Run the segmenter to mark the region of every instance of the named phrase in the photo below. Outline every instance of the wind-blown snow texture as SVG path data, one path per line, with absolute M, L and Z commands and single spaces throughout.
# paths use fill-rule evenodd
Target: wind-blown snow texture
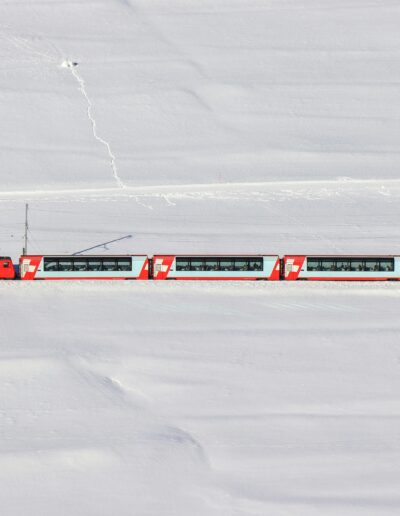
M 399 205 L 400 35 L 400 4 L 392 0 L 137 1 L 133 0 L 1 0 L 0 5 L 0 167 L 0 255 L 21 253 L 25 201 L 30 203 L 30 252 L 69 253 L 128 234 L 134 236 L 100 252 L 307 253 L 400 253 Z M 101 283 L 47 284 L 1 283 L 0 404 L 0 507 L 7 516 L 55 514 L 62 516 L 136 515 L 205 516 L 312 516 L 399 515 L 400 506 L 400 403 L 399 288 L 394 284 L 207 284 Z

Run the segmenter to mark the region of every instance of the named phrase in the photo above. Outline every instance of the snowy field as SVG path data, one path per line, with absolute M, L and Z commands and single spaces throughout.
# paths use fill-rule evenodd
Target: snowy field
M 1 284 L 3 318 L 12 322 L 3 327 L 1 372 L 2 392 L 1 405 L 2 431 L 0 463 L 0 494 L 8 514 L 109 515 L 287 515 L 398 515 L 400 474 L 399 423 L 400 356 L 399 331 L 400 291 L 393 285 L 266 284 L 176 284 L 113 283 L 43 284 Z
M 120 253 L 343 253 L 400 254 L 400 94 L 400 3 L 393 0 L 0 0 L 0 253 L 16 259 L 21 252 L 25 201 L 30 205 L 29 252 L 69 253 L 126 235 L 133 236 L 98 252 Z M 0 283 L 1 316 L 0 363 L 0 508 L 8 516 L 148 516 L 398 516 L 400 509 L 400 318 L 400 288 L 395 284 L 343 284 L 193 283 L 5 283 Z

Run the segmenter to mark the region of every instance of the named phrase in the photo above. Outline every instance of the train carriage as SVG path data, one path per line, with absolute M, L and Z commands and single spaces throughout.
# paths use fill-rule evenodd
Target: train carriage
M 12 261 L 10 257 L 1 257 L 0 255 L 0 279 L 15 279 L 16 276 L 15 273 L 14 267 Z
M 381 256 L 293 255 L 285 255 L 282 259 L 277 255 L 162 255 L 150 257 L 143 255 L 24 255 L 20 257 L 19 272 L 17 275 L 10 257 L 0 257 L 0 279 L 13 279 L 17 277 L 24 280 L 82 280 L 86 279 L 99 280 L 264 280 L 283 280 L 287 281 L 300 280 L 328 281 L 332 280 L 351 281 L 371 281 L 400 280 L 400 256 Z
M 210 256 L 206 255 L 155 255 L 152 260 L 153 266 L 152 276 L 154 280 L 280 280 L 280 263 L 279 256 L 273 255 Z
M 291 255 L 283 257 L 283 280 L 336 280 L 349 281 L 353 280 L 357 281 L 400 280 L 400 256 L 321 256 Z
M 25 255 L 20 257 L 20 276 L 22 280 L 84 280 L 88 279 L 97 280 L 145 280 L 149 278 L 149 261 L 147 256 L 143 255 L 85 255 L 81 256 L 61 255 Z

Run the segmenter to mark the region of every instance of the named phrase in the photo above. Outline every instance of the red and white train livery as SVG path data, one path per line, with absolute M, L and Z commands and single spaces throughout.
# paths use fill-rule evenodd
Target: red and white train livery
M 157 280 L 280 280 L 280 260 L 278 255 L 213 256 L 205 255 L 190 256 L 186 255 L 155 255 L 152 259 L 152 279 Z
M 300 280 L 319 281 L 367 281 L 400 280 L 400 256 L 349 256 L 285 255 L 282 259 L 277 255 L 182 255 L 161 254 L 150 257 L 143 255 L 56 255 L 24 255 L 20 257 L 18 274 L 17 275 L 10 257 L 0 257 L 0 279 L 45 280 L 178 280 L 243 280 L 296 281 Z
M 0 279 L 15 279 L 16 276 L 14 267 L 12 261 L 10 257 L 0 257 Z
M 69 279 L 82 280 L 86 279 L 99 280 L 142 280 L 149 279 L 149 260 L 147 256 L 143 255 L 128 256 L 124 255 L 108 255 L 104 256 L 96 255 L 75 256 L 65 255 L 48 255 L 44 256 L 38 255 L 20 256 L 20 278 L 23 280 L 58 280 Z
M 281 268 L 282 279 L 287 280 L 311 280 L 316 281 L 320 280 L 327 281 L 332 280 L 347 281 L 396 280 L 400 280 L 400 257 L 392 256 L 315 256 L 292 255 L 288 256 L 284 256 Z

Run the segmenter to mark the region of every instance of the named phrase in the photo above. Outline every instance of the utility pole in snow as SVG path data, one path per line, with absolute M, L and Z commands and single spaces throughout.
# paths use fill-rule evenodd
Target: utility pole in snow
M 25 223 L 24 240 L 23 255 L 26 255 L 28 251 L 28 205 L 26 202 L 25 207 Z

